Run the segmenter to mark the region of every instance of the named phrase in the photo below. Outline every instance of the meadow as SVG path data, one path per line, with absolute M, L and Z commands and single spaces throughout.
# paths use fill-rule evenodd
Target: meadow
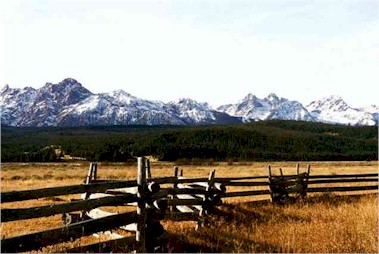
M 316 252 L 373 253 L 378 251 L 378 191 L 361 192 L 322 194 L 309 194 L 306 201 L 284 206 L 273 205 L 269 201 L 269 196 L 226 198 L 218 214 L 212 217 L 210 226 L 195 231 L 195 222 L 182 222 L 162 221 L 169 234 L 169 252 L 176 252 Z M 80 162 L 76 163 L 2 163 L 1 168 L 1 192 L 70 185 L 83 183 L 89 167 L 89 162 Z M 221 162 L 209 162 L 208 165 L 180 165 L 187 177 L 206 177 L 212 169 L 216 169 L 216 177 L 267 175 L 266 165 L 270 164 L 275 174 L 280 167 L 286 175 L 296 173 L 296 162 L 235 162 L 231 163 Z M 340 162 L 310 162 L 300 162 L 300 171 L 305 171 L 307 164 L 311 164 L 311 174 L 333 174 L 378 173 L 378 161 Z M 61 226 L 63 225 L 60 215 L 43 218 L 1 223 L 1 234 L 3 238 Z M 115 179 L 130 180 L 136 178 L 136 164 L 116 163 L 98 163 L 98 179 Z M 58 197 L 2 204 L 2 208 L 30 207 L 69 202 L 73 198 L 79 198 L 79 195 L 67 195 Z M 80 252 L 80 246 L 98 242 L 106 238 L 106 235 L 99 238 L 88 236 L 69 243 L 65 243 L 47 247 L 40 250 L 42 252 L 63 252 L 68 249 L 76 247 Z M 172 176 L 175 163 L 167 162 L 151 162 L 152 177 Z M 113 252 L 131 252 L 131 246 L 114 246 Z M 109 207 L 104 210 L 115 211 L 133 210 L 133 207 Z M 248 189 L 247 187 L 228 187 L 228 192 Z M 258 186 L 249 189 L 265 189 Z M 126 235 L 129 233 L 117 232 Z M 100 252 L 107 251 L 103 248 Z

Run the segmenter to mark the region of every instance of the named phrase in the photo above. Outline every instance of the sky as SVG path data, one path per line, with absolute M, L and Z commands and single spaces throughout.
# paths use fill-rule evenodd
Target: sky
M 260 98 L 266 97 L 270 92 L 282 97 L 299 101 L 304 105 L 330 95 L 340 95 L 352 107 L 361 107 L 379 103 L 379 0 L 289 0 L 182 0 L 170 1 L 136 0 L 132 1 L 98 0 L 35 0 L 31 1 L 9 0 L 0 0 L 0 86 L 21 87 L 29 86 L 40 89 L 46 82 L 57 83 L 68 77 L 75 79 L 92 92 L 99 93 L 122 89 L 135 96 L 151 100 L 169 101 L 187 97 L 216 106 L 236 102 L 251 93 Z

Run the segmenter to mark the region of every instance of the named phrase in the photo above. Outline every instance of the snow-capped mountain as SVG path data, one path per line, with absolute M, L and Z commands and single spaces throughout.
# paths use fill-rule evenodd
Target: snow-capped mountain
M 1 98 L 0 103 L 2 124 L 14 126 L 68 126 L 145 124 L 149 125 L 164 124 L 182 125 L 189 124 L 232 123 L 241 122 L 238 118 L 232 117 L 226 114 L 212 110 L 206 103 L 199 103 L 190 99 L 183 99 L 176 102 L 165 103 L 157 101 L 151 101 L 138 98 L 122 90 L 117 90 L 110 93 L 96 94 L 92 93 L 75 80 L 68 78 L 57 84 L 48 83 L 41 88 L 36 90 L 32 88 L 17 89 L 13 89 L 6 85 L 1 91 Z
M 364 109 L 353 108 L 348 105 L 341 97 L 336 95 L 334 95 L 312 102 L 308 105 L 306 107 L 313 117 L 317 119 L 317 121 L 328 123 L 350 124 L 353 125 L 374 125 L 378 124 L 378 106 L 373 105 L 368 108 Z
M 242 117 L 243 121 L 246 122 L 275 119 L 292 120 L 314 121 L 315 120 L 309 113 L 302 105 L 302 104 L 296 101 L 291 101 L 284 98 L 280 98 L 273 93 L 262 99 L 258 98 L 254 95 L 250 93 L 244 98 L 237 103 L 233 104 L 223 105 L 217 108 L 219 111 L 224 112 L 230 115 L 235 116 Z
M 196 101 L 189 98 L 182 98 L 176 101 L 168 102 L 165 107 L 167 111 L 174 115 L 178 115 L 183 121 L 186 124 L 206 123 L 211 124 L 215 123 L 219 124 L 230 123 L 237 123 L 242 121 L 238 118 L 229 116 L 229 115 L 212 109 L 207 103 L 200 103 Z
M 1 107 L 1 120 L 3 124 L 8 124 L 12 123 L 15 126 L 20 126 L 24 122 L 21 120 L 27 117 L 27 113 L 25 109 L 28 109 L 32 107 L 34 103 L 37 94 L 36 90 L 30 87 L 26 87 L 22 89 L 13 89 L 6 85 L 1 91 L 0 103 Z
M 305 107 L 299 102 L 279 97 L 272 93 L 262 99 L 250 94 L 235 104 L 222 105 L 215 110 L 206 103 L 201 103 L 188 98 L 168 102 L 152 101 L 138 98 L 122 90 L 118 90 L 108 93 L 93 94 L 74 79 L 68 78 L 57 84 L 48 83 L 40 89 L 28 87 L 21 89 L 13 89 L 7 85 L 1 89 L 0 104 L 2 124 L 13 126 L 76 126 L 99 125 L 119 125 L 142 124 L 152 125 L 161 124 L 186 125 L 191 124 L 224 124 L 274 119 L 313 121 L 357 125 L 378 125 L 379 107 L 374 105 L 366 108 L 352 108 L 338 96 L 331 96 L 311 103 Z

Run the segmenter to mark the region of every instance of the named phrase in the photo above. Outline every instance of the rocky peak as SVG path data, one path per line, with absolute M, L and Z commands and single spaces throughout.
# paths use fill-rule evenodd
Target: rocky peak
M 6 84 L 1 90 L 1 94 L 5 93 L 8 89 L 10 89 L 8 84 Z
M 263 100 L 250 93 L 237 103 L 219 106 L 218 111 L 213 110 L 208 103 L 198 102 L 189 98 L 184 98 L 166 103 L 138 98 L 122 90 L 117 90 L 111 93 L 99 94 L 93 94 L 74 79 L 68 78 L 56 84 L 48 83 L 40 89 L 34 89 L 30 87 L 12 89 L 7 84 L 2 88 L 0 101 L 1 119 L 3 124 L 15 126 L 61 126 L 126 124 L 184 124 L 227 123 L 246 122 L 271 119 L 278 119 L 316 121 L 347 124 L 370 125 L 377 124 L 379 120 L 378 106 L 371 106 L 366 109 L 357 109 L 349 107 L 340 96 L 331 96 L 311 103 L 308 108 L 304 108 L 301 103 L 278 97 L 275 93 L 271 93 Z
M 48 100 L 52 100 L 55 104 L 68 105 L 77 103 L 93 94 L 81 85 L 81 84 L 74 79 L 70 78 L 67 78 L 57 84 L 54 84 L 49 82 L 45 84 L 42 88 L 38 90 L 38 96 L 37 101 Z
M 208 103 L 205 103 L 199 102 L 189 98 L 181 98 L 176 101 L 171 102 L 171 104 L 177 104 L 182 107 L 189 108 L 187 109 L 202 108 L 202 109 L 204 108 L 208 109 L 209 107 Z
M 257 97 L 251 93 L 248 94 L 248 95 L 244 97 L 242 101 L 252 101 L 257 100 Z
M 117 102 L 123 104 L 129 104 L 133 102 L 134 101 L 138 100 L 137 97 L 134 96 L 128 93 L 121 89 L 119 89 L 107 94 L 107 95 L 113 98 Z
M 331 95 L 333 96 L 326 97 L 320 100 L 311 102 L 307 107 L 308 110 L 312 111 L 316 109 L 319 110 L 325 110 L 340 111 L 344 111 L 350 108 L 348 104 L 343 100 L 341 96 L 335 95 Z
M 266 98 L 265 96 L 265 100 L 274 102 L 278 102 L 280 100 L 278 96 L 274 93 L 270 93 Z

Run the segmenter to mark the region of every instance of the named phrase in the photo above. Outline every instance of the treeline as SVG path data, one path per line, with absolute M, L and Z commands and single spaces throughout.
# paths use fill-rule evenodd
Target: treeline
M 123 161 L 134 160 L 135 156 L 151 155 L 166 161 L 198 159 L 198 160 L 209 159 L 219 161 L 231 160 L 240 161 L 254 161 L 287 160 L 299 161 L 314 160 L 378 160 L 378 126 L 362 126 L 358 127 L 305 122 L 275 120 L 244 124 L 213 126 L 112 126 L 78 127 L 63 128 L 59 127 L 39 128 L 19 128 L 2 126 L 2 147 L 1 157 L 2 161 L 26 161 L 26 155 L 35 155 L 34 157 L 28 156 L 29 161 L 41 161 L 58 160 L 59 156 L 51 155 L 55 150 L 45 148 L 52 145 L 60 146 L 64 153 L 74 156 L 99 161 Z M 42 152 L 44 156 L 38 157 Z

